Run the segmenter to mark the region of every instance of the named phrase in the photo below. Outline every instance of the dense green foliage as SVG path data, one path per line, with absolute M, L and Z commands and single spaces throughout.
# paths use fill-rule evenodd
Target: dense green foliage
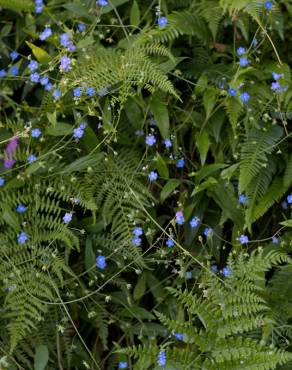
M 264 370 L 292 368 L 292 262 L 291 258 L 292 152 L 291 128 L 292 106 L 291 57 L 292 1 L 218 0 L 174 1 L 94 0 L 0 0 L 0 140 L 2 144 L 0 170 L 0 256 L 1 306 L 0 329 L 0 369 L 149 369 L 181 370 L 204 369 Z

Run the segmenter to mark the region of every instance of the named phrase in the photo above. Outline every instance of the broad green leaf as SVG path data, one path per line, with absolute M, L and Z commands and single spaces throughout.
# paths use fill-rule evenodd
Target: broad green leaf
M 90 152 L 98 147 L 100 143 L 96 135 L 96 134 L 90 126 L 88 125 L 85 130 L 84 133 L 84 135 L 81 140 L 88 152 Z
M 85 245 L 85 264 L 86 270 L 91 270 L 94 265 L 95 265 L 96 257 L 92 247 L 92 241 L 89 239 L 87 239 Z
M 201 192 L 202 191 L 207 189 L 217 184 L 217 180 L 212 177 L 209 177 L 208 179 L 199 185 L 195 187 L 191 195 L 192 196 L 193 196 Z
M 203 104 L 205 109 L 206 115 L 206 117 L 209 117 L 211 112 L 215 105 L 216 101 L 217 94 L 215 90 L 211 89 L 209 89 L 205 91 L 203 97 Z
M 89 167 L 93 167 L 97 165 L 100 160 L 103 160 L 103 155 L 102 153 L 98 153 L 96 154 L 88 155 L 80 158 L 76 160 L 70 164 L 65 167 L 62 172 L 65 173 L 70 173 L 76 171 L 76 172 L 85 170 Z
M 291 227 L 292 229 L 292 219 L 288 220 L 287 220 L 280 223 L 282 225 L 287 227 Z
M 180 184 L 181 183 L 180 180 L 175 179 L 171 179 L 167 181 L 167 182 L 162 189 L 160 194 L 160 198 L 161 202 L 165 202 L 164 201 L 167 197 L 171 195 L 171 194 Z
M 55 125 L 56 126 L 51 126 L 47 128 L 46 132 L 48 135 L 55 136 L 65 136 L 71 134 L 73 130 L 73 127 L 69 124 L 60 122 Z
M 134 26 L 138 26 L 140 22 L 140 11 L 139 6 L 137 2 L 138 1 L 134 1 L 131 8 L 130 15 L 130 24 Z
M 192 173 L 189 174 L 190 177 L 194 177 L 196 178 L 196 182 L 200 182 L 205 178 L 217 171 L 228 166 L 228 165 L 221 163 L 214 163 L 216 164 L 204 165 L 199 171 Z
M 210 143 L 208 133 L 205 131 L 197 135 L 196 140 L 196 145 L 198 149 L 200 154 L 201 164 L 204 165 L 209 148 Z
M 39 345 L 41 346 L 36 347 L 36 351 L 34 357 L 34 370 L 45 370 L 47 364 L 49 359 L 49 352 L 47 346 L 43 345 Z
M 6 208 L 3 213 L 2 216 L 2 217 L 6 222 L 9 226 L 10 227 L 14 229 L 16 231 L 20 231 L 21 228 L 19 220 L 18 220 L 16 212 L 12 212 L 10 209 Z
M 163 138 L 167 138 L 169 135 L 169 117 L 168 113 L 167 104 L 165 100 L 165 94 L 160 92 L 155 92 L 152 96 L 149 103 L 151 111 L 152 111 L 159 130 Z
M 160 176 L 164 178 L 169 178 L 169 173 L 167 165 L 162 157 L 158 152 L 156 157 L 157 163 L 157 169 Z
M 146 287 L 147 275 L 144 273 L 142 273 L 139 278 L 137 283 L 134 289 L 133 296 L 134 300 L 138 300 L 143 297 L 144 293 L 145 295 Z
M 56 125 L 57 122 L 56 117 L 56 111 L 52 112 L 54 113 L 47 112 L 47 117 L 49 121 L 52 125 Z
M 0 7 L 6 9 L 10 9 L 16 11 L 23 11 L 27 12 L 35 10 L 34 9 L 34 4 L 32 0 L 0 0 Z
M 89 8 L 83 5 L 79 2 L 68 2 L 67 4 L 61 5 L 65 8 L 70 11 L 70 12 L 82 17 L 83 17 L 91 21 L 95 20 L 94 19 L 94 16 L 89 14 Z
M 41 64 L 45 65 L 49 63 L 51 59 L 50 55 L 43 49 L 27 41 L 26 42 L 27 44 L 30 48 L 35 57 Z

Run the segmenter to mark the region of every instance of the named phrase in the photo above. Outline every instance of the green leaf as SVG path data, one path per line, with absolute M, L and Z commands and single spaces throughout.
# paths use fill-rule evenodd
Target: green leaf
M 143 297 L 144 293 L 145 295 L 146 287 L 147 275 L 144 273 L 143 272 L 140 276 L 138 281 L 135 287 L 133 294 L 134 300 L 138 300 Z
M 209 117 L 211 112 L 215 105 L 217 95 L 215 90 L 209 89 L 205 91 L 203 97 L 203 103 L 206 113 L 206 117 Z
M 47 112 L 47 117 L 49 121 L 52 125 L 56 125 L 57 122 L 56 117 L 56 111 L 52 112 L 54 113 Z
M 2 217 L 6 222 L 9 226 L 9 227 L 13 228 L 17 232 L 21 230 L 20 222 L 19 221 L 15 212 L 12 212 L 10 209 L 6 208 L 8 209 L 4 209 L 4 211 L 2 215 Z
M 197 135 L 196 140 L 196 145 L 198 149 L 200 154 L 201 164 L 204 165 L 209 148 L 210 143 L 208 133 L 204 131 L 204 132 L 201 133 Z
M 85 251 L 85 264 L 86 270 L 90 270 L 94 266 L 96 261 L 96 257 L 92 247 L 92 241 L 89 239 L 86 240 Z
M 3 8 L 10 9 L 16 11 L 24 11 L 29 12 L 34 10 L 34 5 L 33 1 L 29 0 L 0 0 L 0 7 Z
M 207 189 L 217 184 L 217 180 L 215 178 L 211 177 L 210 177 L 208 179 L 199 185 L 195 187 L 191 195 L 192 196 L 193 196 L 201 192 L 202 191 Z
M 46 132 L 48 135 L 55 136 L 65 136 L 71 134 L 73 130 L 73 127 L 69 124 L 60 122 L 55 125 L 56 126 L 51 126 L 47 128 Z
M 164 201 L 167 197 L 171 195 L 171 194 L 180 184 L 181 183 L 180 180 L 173 179 L 169 179 L 161 191 L 160 196 L 161 202 L 165 202 Z
M 89 8 L 79 3 L 74 2 L 76 3 L 71 2 L 73 3 L 69 3 L 62 5 L 64 8 L 77 15 L 85 18 L 91 21 L 95 20 L 94 16 L 90 15 L 89 12 Z
M 94 44 L 95 42 L 96 44 L 96 42 L 92 36 L 88 36 L 84 38 L 83 38 L 79 41 L 78 42 L 76 45 L 77 48 L 79 49 L 87 47 Z
M 168 113 L 167 104 L 165 100 L 165 94 L 161 92 L 157 92 L 152 95 L 152 96 L 149 103 L 151 111 L 152 111 L 159 130 L 163 138 L 167 138 L 169 135 L 169 117 Z
M 162 157 L 158 152 L 156 157 L 157 163 L 157 169 L 159 173 L 160 176 L 164 178 L 169 178 L 169 173 L 167 165 Z
M 115 8 L 113 7 L 117 7 L 124 4 L 125 3 L 126 3 L 130 0 L 111 0 L 112 6 L 111 4 L 107 6 L 103 7 L 102 8 L 102 14 L 105 14 L 110 12 Z
M 287 220 L 280 223 L 281 225 L 289 227 L 292 227 L 292 219 L 288 220 Z
M 51 59 L 50 55 L 43 49 L 27 41 L 26 42 L 27 44 L 30 48 L 35 57 L 41 64 L 45 65 L 49 63 Z
M 65 167 L 62 172 L 67 173 L 82 171 L 88 168 L 88 167 L 92 167 L 96 166 L 103 157 L 103 153 L 98 153 L 96 154 L 88 155 L 80 158 L 76 160 L 70 164 Z
M 137 2 L 135 1 L 134 1 L 131 8 L 130 15 L 130 24 L 134 26 L 138 26 L 140 22 L 140 10 Z
M 41 345 L 37 347 L 36 350 L 34 357 L 34 370 L 45 370 L 47 364 L 49 359 L 49 352 L 47 346 L 43 345 Z

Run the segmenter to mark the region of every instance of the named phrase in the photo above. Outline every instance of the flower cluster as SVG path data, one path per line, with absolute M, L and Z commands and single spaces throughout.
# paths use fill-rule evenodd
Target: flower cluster
M 135 246 L 140 246 L 142 242 L 141 236 L 143 235 L 143 231 L 141 227 L 135 227 L 133 231 L 132 232 L 134 236 L 132 239 L 132 244 Z

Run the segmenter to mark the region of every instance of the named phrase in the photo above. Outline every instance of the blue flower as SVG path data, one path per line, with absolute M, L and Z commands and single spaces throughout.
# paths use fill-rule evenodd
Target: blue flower
M 215 274 L 218 272 L 218 268 L 217 265 L 211 265 L 211 272 Z
M 222 272 L 223 276 L 228 277 L 232 274 L 230 269 L 228 267 L 224 267 L 222 270 Z
M 240 100 L 245 103 L 247 103 L 249 101 L 250 97 L 250 96 L 247 92 L 243 92 L 240 96 Z
M 72 220 L 72 213 L 67 213 L 69 212 L 65 213 L 64 218 L 63 216 L 63 221 L 66 225 L 67 224 Z
M 172 145 L 172 141 L 169 139 L 165 139 L 164 142 L 164 146 L 165 144 L 166 148 L 170 148 Z
M 128 363 L 126 361 L 123 361 L 119 362 L 118 368 L 121 369 L 126 369 L 128 367 Z
M 189 280 L 190 279 L 192 279 L 193 273 L 192 275 L 192 271 L 187 271 L 185 274 L 185 278 Z
M 213 230 L 211 230 L 213 229 L 208 227 L 204 229 L 204 235 L 207 237 L 210 235 Z
M 44 77 L 41 77 L 39 81 L 42 86 L 46 86 L 49 82 L 49 78 L 46 76 L 42 76 Z
M 235 97 L 237 94 L 237 90 L 232 88 L 229 88 L 228 90 L 228 94 L 233 97 Z
M 281 86 L 279 82 L 277 81 L 273 82 L 272 82 L 271 86 L 271 90 L 274 91 L 279 91 L 279 90 Z
M 240 57 L 239 63 L 241 67 L 246 67 L 247 66 L 249 62 L 247 58 L 246 57 L 242 57 L 241 59 Z
M 258 43 L 257 39 L 254 38 L 252 42 L 253 47 L 256 48 L 258 44 Z
M 53 87 L 52 83 L 50 82 L 49 82 L 45 85 L 44 89 L 47 91 L 50 91 Z
M 52 30 L 50 29 L 52 28 L 46 27 L 42 33 L 41 33 L 39 38 L 41 38 L 39 39 L 43 41 L 45 40 L 52 35 Z
M 143 233 L 143 231 L 141 227 L 135 227 L 133 231 L 132 232 L 134 235 L 138 237 L 142 235 Z
M 184 340 L 184 334 L 182 333 L 175 333 L 175 337 L 176 339 L 181 341 Z
M 105 256 L 101 255 L 100 255 L 96 257 L 96 264 L 97 268 L 104 269 L 105 269 L 106 265 L 106 260 Z
M 0 177 L 0 187 L 2 187 L 5 183 L 5 179 L 2 177 Z
M 184 158 L 180 158 L 182 159 L 178 159 L 176 163 L 176 167 L 179 168 L 183 168 L 185 164 L 185 162 Z
M 166 242 L 167 247 L 172 248 L 174 245 L 174 241 L 170 238 L 168 238 Z
M 88 87 L 86 90 L 86 94 L 91 97 L 92 96 L 95 94 L 95 90 L 94 87 Z
M 19 54 L 17 51 L 12 51 L 10 54 L 10 56 L 12 60 L 13 61 L 18 58 Z
M 80 126 L 74 129 L 73 132 L 73 136 L 75 139 L 79 139 L 83 137 L 84 133 L 84 128 Z
M 166 354 L 164 350 L 162 350 L 158 353 L 158 357 L 157 362 L 159 367 L 165 366 L 166 364 Z
M 291 194 L 287 196 L 287 202 L 288 204 L 292 204 L 292 194 Z
M 97 0 L 96 3 L 97 5 L 101 6 L 101 7 L 109 5 L 108 4 L 108 0 Z
M 156 143 L 156 139 L 154 135 L 150 134 L 146 136 L 145 142 L 147 145 L 152 146 Z
M 158 18 L 157 22 L 160 28 L 165 28 L 167 25 L 168 21 L 166 17 L 164 16 L 162 16 Z
M 68 72 L 71 68 L 71 59 L 67 56 L 62 56 L 60 60 L 60 70 L 63 72 Z
M 26 233 L 22 231 L 22 233 L 21 231 L 18 235 L 18 243 L 22 245 L 23 244 L 27 241 L 28 238 Z
M 19 204 L 16 208 L 16 212 L 21 213 L 22 213 L 26 212 L 27 208 L 27 206 L 26 208 L 23 204 Z
M 62 33 L 64 34 L 61 34 L 59 38 L 61 46 L 66 47 L 68 47 L 70 44 L 70 36 L 66 33 Z
M 1 69 L 0 72 L 0 78 L 2 78 L 6 76 L 7 75 L 7 71 L 6 73 L 5 69 Z
M 37 158 L 34 154 L 30 154 L 32 155 L 29 155 L 27 159 L 28 163 L 30 163 L 34 162 Z
M 246 52 L 245 48 L 243 47 L 238 47 L 237 50 L 237 54 L 240 56 L 245 54 Z
M 194 217 L 189 223 L 191 227 L 192 228 L 196 228 L 198 225 L 200 221 L 201 220 L 197 217 Z
M 31 60 L 28 65 L 28 67 L 32 72 L 36 70 L 37 70 L 39 63 L 37 61 L 33 60 Z
M 279 244 L 279 238 L 278 238 L 274 236 L 272 238 L 272 243 L 275 244 Z
M 245 204 L 247 201 L 247 196 L 244 194 L 240 194 L 238 200 L 240 204 Z
M 32 129 L 31 134 L 32 137 L 34 138 L 38 138 L 42 133 L 40 129 L 36 128 L 34 129 Z
M 73 93 L 74 97 L 81 97 L 82 93 L 82 89 L 78 87 L 76 88 L 74 88 Z
M 279 74 L 273 71 L 272 74 L 273 77 L 275 81 L 279 80 L 282 76 L 283 78 L 283 74 Z
M 183 224 L 185 220 L 183 214 L 183 212 L 182 211 L 178 211 L 177 213 L 176 211 L 175 219 L 176 217 L 176 222 L 178 225 L 182 225 Z
M 151 171 L 148 176 L 149 181 L 156 181 L 158 177 L 158 173 L 155 171 Z
M 38 73 L 36 72 L 35 72 L 31 74 L 30 77 L 30 81 L 34 83 L 38 83 L 39 81 L 39 77 L 40 77 Z
M 238 238 L 236 239 L 242 244 L 246 244 L 250 241 L 249 240 L 248 236 L 247 236 L 243 234 Z
M 140 237 L 136 236 L 133 238 L 132 239 L 132 244 L 135 246 L 140 246 L 142 241 Z
M 273 5 L 272 1 L 267 1 L 264 3 L 264 7 L 268 10 L 271 10 L 273 6 Z
M 56 88 L 53 92 L 53 96 L 54 100 L 58 100 L 61 96 L 61 91 L 57 89 Z
M 9 71 L 11 76 L 15 76 L 19 74 L 19 68 L 15 66 L 12 66 Z
M 35 11 L 37 14 L 42 13 L 43 9 L 43 0 L 35 0 Z
M 81 32 L 85 31 L 86 27 L 87 26 L 83 23 L 79 23 L 77 26 L 79 32 Z

